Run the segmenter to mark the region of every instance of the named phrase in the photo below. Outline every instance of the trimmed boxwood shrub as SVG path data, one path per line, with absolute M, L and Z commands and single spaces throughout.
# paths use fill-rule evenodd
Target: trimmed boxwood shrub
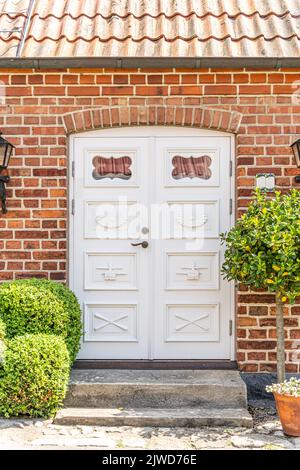
M 59 335 L 65 340 L 70 356 L 70 363 L 72 364 L 78 352 L 82 328 L 80 307 L 74 294 L 65 286 L 52 281 L 36 279 L 28 279 L 26 280 L 20 280 L 4 283 L 0 287 L 0 319 L 4 320 L 6 331 L 6 335 L 8 339 L 28 333 L 39 333 Z
M 0 319 L 0 341 L 3 341 L 5 337 L 5 326 L 4 322 Z
M 2 363 L 4 358 L 5 348 L 5 341 L 4 343 L 5 335 L 5 326 L 4 322 L 0 319 L 0 378 L 2 374 Z
M 26 334 L 6 341 L 6 347 L 4 355 L 3 369 L 0 378 L 0 414 L 6 417 L 24 415 L 35 417 L 47 417 L 54 416 L 57 410 L 61 406 L 66 393 L 70 368 L 68 351 L 62 338 L 54 335 L 36 334 Z
M 73 363 L 79 350 L 80 345 L 80 341 L 82 334 L 83 330 L 81 318 L 81 311 L 80 306 L 77 299 L 75 295 L 69 288 L 62 284 L 55 282 L 47 280 L 42 280 L 35 279 L 26 281 L 33 283 L 39 287 L 40 286 L 44 289 L 48 290 L 52 293 L 56 295 L 63 303 L 65 308 L 68 313 L 68 317 L 67 336 L 65 340 L 69 351 L 71 363 Z

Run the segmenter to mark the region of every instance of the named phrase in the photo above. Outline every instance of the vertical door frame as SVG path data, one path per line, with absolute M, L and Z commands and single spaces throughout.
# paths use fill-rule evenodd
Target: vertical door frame
M 67 145 L 68 165 L 68 195 L 67 199 L 68 203 L 67 236 L 67 283 L 70 289 L 74 289 L 74 266 L 73 262 L 74 258 L 74 226 L 73 203 L 75 199 L 74 189 L 73 164 L 75 156 L 75 143 L 77 138 L 102 137 L 128 137 L 134 135 L 138 137 L 156 137 L 163 136 L 165 137 L 174 135 L 187 137 L 190 136 L 199 137 L 203 136 L 220 137 L 230 137 L 230 156 L 231 166 L 230 189 L 230 198 L 232 201 L 232 211 L 230 217 L 230 227 L 233 227 L 236 219 L 236 203 L 237 199 L 236 188 L 236 166 L 235 135 L 230 133 L 201 128 L 168 126 L 152 126 L 130 127 L 123 127 L 102 129 L 82 132 L 75 134 L 69 136 Z M 229 338 L 230 346 L 230 361 L 236 360 L 236 291 L 234 283 L 230 282 L 230 320 L 232 323 L 232 333 Z

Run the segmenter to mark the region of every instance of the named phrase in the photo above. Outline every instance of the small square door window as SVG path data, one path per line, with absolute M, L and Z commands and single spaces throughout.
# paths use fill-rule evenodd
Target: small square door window
M 110 179 L 112 180 L 116 179 L 129 180 L 132 176 L 132 172 L 130 168 L 132 164 L 132 160 L 129 156 L 113 157 L 95 156 L 92 161 L 93 167 L 92 177 L 96 180 Z
M 207 180 L 211 178 L 212 174 L 210 167 L 212 162 L 211 157 L 207 155 L 185 157 L 177 155 L 172 158 L 173 171 L 172 169 L 172 179 L 179 180 L 185 178 L 193 179 L 197 178 Z

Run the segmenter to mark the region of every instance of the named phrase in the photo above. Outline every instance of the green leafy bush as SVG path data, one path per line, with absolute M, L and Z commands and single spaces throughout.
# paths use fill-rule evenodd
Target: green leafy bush
M 4 322 L 0 319 L 0 341 L 3 341 L 5 337 L 5 326 Z
M 0 318 L 5 322 L 7 338 L 11 338 L 28 333 L 39 333 L 59 335 L 65 340 L 69 351 L 71 364 L 74 361 L 79 348 L 80 339 L 82 330 L 80 306 L 74 294 L 65 286 L 52 281 L 35 279 L 28 279 L 26 280 L 20 280 L 4 283 L 0 287 Z
M 5 350 L 6 348 L 4 340 L 5 338 L 5 326 L 4 322 L 0 319 L 0 378 L 1 376 L 3 371 L 2 370 L 2 365 L 4 358 Z
M 284 303 L 289 300 L 292 304 L 300 292 L 300 191 L 294 190 L 289 194 L 281 195 L 278 191 L 273 199 L 268 198 L 264 193 L 257 191 L 256 196 L 245 214 L 237 221 L 235 226 L 226 234 L 221 235 L 226 244 L 225 260 L 222 271 L 227 279 L 234 280 L 254 288 L 264 288 L 270 292 L 276 293 L 277 297 Z
M 292 190 L 290 194 L 282 195 L 277 191 L 274 198 L 268 198 L 266 194 L 257 190 L 254 199 L 245 214 L 237 221 L 235 226 L 227 234 L 221 234 L 222 240 L 226 242 L 225 261 L 223 265 L 222 272 L 225 278 L 239 282 L 253 289 L 261 288 L 275 294 L 276 308 L 277 352 L 277 380 L 282 383 L 285 378 L 285 341 L 283 307 L 286 302 L 294 303 L 296 298 L 300 293 L 300 191 Z
M 4 354 L 3 371 L 0 377 L 0 414 L 6 417 L 24 415 L 35 417 L 49 417 L 55 415 L 57 409 L 61 406 L 66 393 L 70 368 L 68 351 L 62 338 L 52 335 L 40 334 L 36 335 L 28 334 L 23 336 L 19 336 L 7 341 L 7 347 Z
M 79 350 L 80 345 L 80 341 L 82 334 L 83 330 L 81 318 L 81 311 L 80 306 L 76 297 L 72 291 L 64 285 L 59 283 L 47 280 L 34 280 L 38 286 L 41 286 L 56 295 L 63 303 L 65 308 L 68 313 L 69 320 L 68 324 L 67 331 L 66 343 L 69 351 L 71 363 L 73 363 Z

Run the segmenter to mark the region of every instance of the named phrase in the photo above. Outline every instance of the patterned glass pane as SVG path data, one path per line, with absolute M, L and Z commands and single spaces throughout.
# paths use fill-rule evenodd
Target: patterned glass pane
M 128 180 L 131 178 L 132 174 L 130 167 L 132 165 L 132 161 L 129 156 L 115 157 L 111 157 L 109 158 L 101 156 L 95 156 L 92 161 L 93 167 L 94 167 L 92 175 L 95 180 L 99 180 L 107 178 L 114 179 L 118 178 L 124 180 Z
M 173 169 L 172 174 L 173 179 L 177 180 L 185 178 L 191 178 L 189 179 L 198 178 L 206 180 L 211 179 L 212 173 L 210 167 L 212 161 L 211 158 L 207 155 L 196 157 L 193 156 L 189 157 L 184 157 L 177 155 L 172 158 Z

